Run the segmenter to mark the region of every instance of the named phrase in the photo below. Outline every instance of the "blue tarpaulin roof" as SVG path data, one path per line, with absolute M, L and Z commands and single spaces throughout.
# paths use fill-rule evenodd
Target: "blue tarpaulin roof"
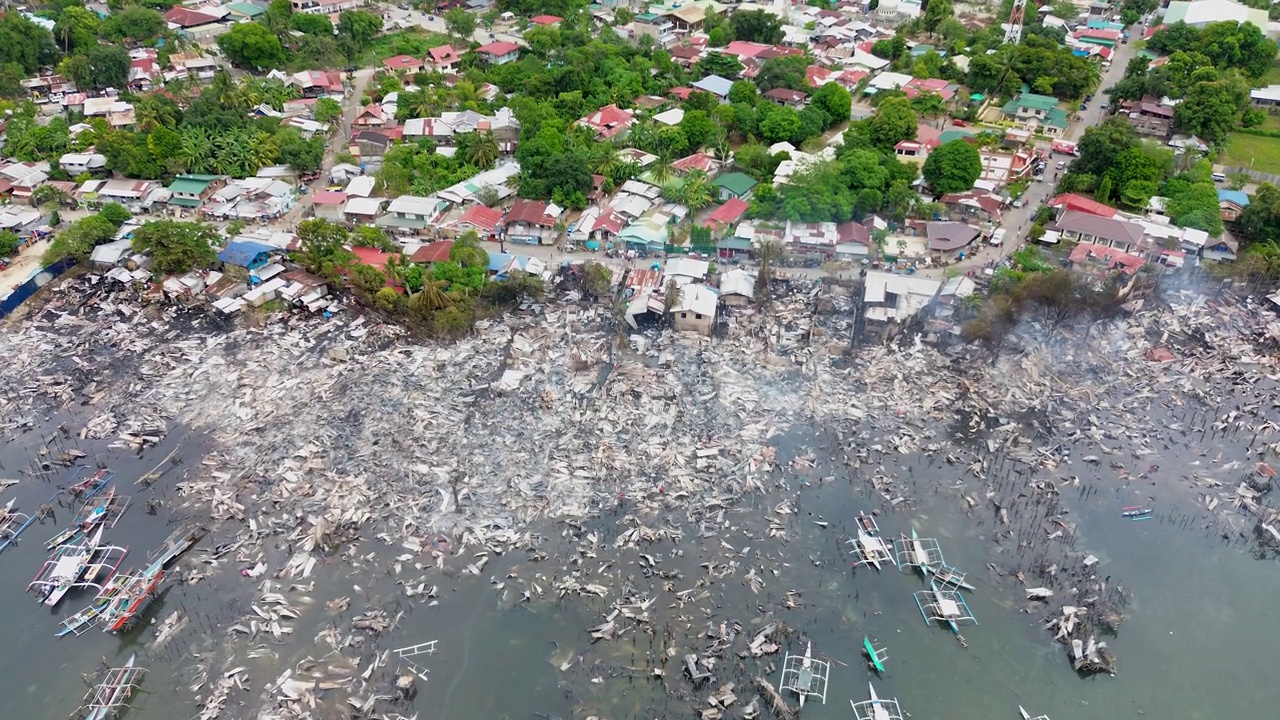
M 233 241 L 224 249 L 217 254 L 218 261 L 246 268 L 262 253 L 275 252 L 279 249 L 274 246 L 254 241 Z
M 498 273 L 506 270 L 513 257 L 512 255 L 503 253 L 491 253 L 488 254 L 488 271 L 494 273 Z

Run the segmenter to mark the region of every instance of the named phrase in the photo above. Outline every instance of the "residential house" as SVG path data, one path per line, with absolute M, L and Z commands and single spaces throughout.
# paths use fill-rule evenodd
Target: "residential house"
M 1030 151 L 1007 152 L 986 150 L 980 150 L 979 155 L 983 171 L 974 186 L 984 190 L 992 191 L 1030 175 L 1034 164 L 1034 154 Z
M 345 88 L 340 73 L 335 71 L 301 71 L 285 78 L 288 83 L 298 87 L 304 98 L 314 98 L 330 96 L 343 97 L 345 93 Z
M 106 172 L 107 159 L 104 155 L 94 152 L 85 152 L 83 153 L 66 153 L 59 160 L 59 165 L 65 172 L 74 177 L 86 173 Z
M 316 218 L 337 222 L 341 222 L 343 218 L 342 210 L 347 201 L 347 194 L 341 191 L 321 190 L 312 194 L 312 212 Z
M 754 292 L 757 276 L 756 272 L 737 268 L 721 274 L 719 281 L 719 299 L 725 306 L 744 306 L 750 304 L 754 299 Z
M 597 247 L 614 241 L 628 224 L 631 220 L 626 216 L 610 208 L 590 207 L 579 218 L 569 237 L 575 242 L 579 242 L 589 247 L 588 243 L 595 243 Z
M 870 234 L 870 230 L 866 225 L 853 221 L 837 224 L 837 243 L 834 254 L 836 260 L 846 262 L 861 261 L 874 254 L 875 246 Z
M 1250 102 L 1253 107 L 1269 110 L 1280 108 L 1280 84 L 1277 84 L 1251 90 L 1250 95 Z
M 755 58 L 764 52 L 771 49 L 772 45 L 746 41 L 735 40 L 716 52 L 734 56 L 740 62 L 744 62 Z
M 483 239 L 494 235 L 503 215 L 503 210 L 496 208 L 491 208 L 478 204 L 468 206 L 463 212 L 452 224 L 455 233 L 460 234 L 470 231 L 474 231 Z
M 1118 211 L 1114 208 L 1106 205 L 1090 198 L 1076 194 L 1066 193 L 1055 196 L 1045 203 L 1049 207 L 1058 208 L 1062 211 L 1070 210 L 1092 214 L 1102 217 L 1111 218 L 1115 216 Z
M 376 197 L 354 197 L 348 196 L 342 210 L 342 217 L 345 222 L 352 224 L 373 224 L 382 213 L 383 205 L 387 202 L 386 198 Z
M 353 121 L 353 126 L 363 128 L 382 128 L 388 123 L 381 104 L 372 103 L 363 107 L 358 113 Z
M 980 234 L 980 229 L 967 223 L 957 222 L 929 222 L 925 226 L 929 249 L 934 252 L 950 252 L 962 250 L 974 241 Z
M 134 208 L 154 190 L 159 186 L 154 182 L 125 179 L 88 180 L 72 195 L 81 205 L 92 208 L 111 202 L 119 203 L 129 208 Z
M 694 332 L 708 336 L 712 333 L 715 323 L 719 298 L 714 288 L 698 283 L 692 283 L 680 287 L 678 298 L 669 310 L 674 330 Z
M 662 13 L 663 17 L 669 19 L 673 25 L 675 33 L 688 34 L 700 31 L 704 25 L 707 9 L 696 3 L 681 5 L 677 3 L 672 9 Z
M 0 212 L 0 231 L 10 232 L 24 239 L 36 233 L 44 219 L 43 213 L 35 208 L 18 206 L 6 206 Z
M 918 124 L 915 138 L 911 140 L 903 140 L 894 146 L 895 154 L 900 161 L 922 165 L 932 151 L 941 145 L 941 132 L 936 128 L 923 124 Z
M 1094 246 L 1108 247 L 1127 253 L 1142 248 L 1145 235 L 1144 228 L 1139 224 L 1115 218 L 1109 218 L 1073 210 L 1065 210 L 1054 224 L 1054 228 L 1060 231 L 1063 238 Z
M 459 54 L 451 45 L 442 45 L 428 49 L 427 63 L 431 70 L 444 74 L 450 74 L 456 72 L 460 58 Z
M 346 194 L 350 197 L 371 197 L 376 185 L 376 180 L 375 176 L 361 175 L 350 179 L 345 189 Z
M 162 70 L 158 62 L 158 53 L 152 48 L 140 48 L 130 52 L 130 65 L 127 84 L 130 89 L 137 93 L 149 92 L 162 81 Z
M 554 244 L 556 237 L 555 224 L 560 213 L 558 208 L 536 200 L 520 199 L 514 203 L 502 221 L 505 236 L 508 241 L 533 245 Z
M 430 139 L 439 147 L 454 147 L 456 135 L 472 132 L 488 132 L 492 134 L 502 154 L 513 154 L 517 146 L 520 134 L 520 125 L 510 108 L 499 108 L 491 117 L 470 110 L 454 112 L 443 112 L 439 118 L 418 118 L 406 120 L 403 126 L 404 136 L 410 138 L 425 137 Z
M 334 16 L 346 11 L 358 9 L 368 4 L 368 0 L 290 0 L 290 5 L 295 13 L 303 13 Z
M 636 14 L 631 24 L 631 39 L 638 45 L 644 37 L 648 36 L 656 47 L 666 47 L 676 41 L 675 24 L 669 17 L 649 12 Z
M 166 11 L 163 16 L 170 30 L 176 31 L 178 35 L 198 42 L 211 39 L 229 30 L 233 23 L 224 21 L 231 11 L 225 8 L 204 7 L 198 10 L 175 6 Z
M 274 259 L 282 254 L 279 248 L 265 243 L 249 240 L 234 239 L 223 249 L 217 253 L 217 258 L 222 264 L 224 269 L 237 268 L 250 274 L 259 269 L 268 266 Z
M 863 308 L 869 331 L 887 333 L 893 325 L 909 322 L 913 318 L 926 312 L 933 304 L 942 286 L 942 282 L 917 276 L 875 271 L 869 271 L 864 278 Z
M 464 181 L 438 192 L 439 199 L 459 205 L 476 202 L 481 193 L 493 193 L 500 201 L 515 193 L 508 185 L 508 181 L 520 172 L 517 163 L 504 163 L 482 172 Z
M 501 65 L 516 61 L 519 57 L 520 46 L 511 42 L 499 41 L 483 45 L 475 49 L 476 53 L 488 63 L 494 65 Z
M 999 223 L 1001 218 L 1001 209 L 1004 203 L 999 197 L 990 193 L 977 191 L 972 191 L 965 193 L 960 193 L 943 195 L 940 201 L 945 206 L 953 217 L 971 218 L 981 222 Z
M 383 67 L 392 72 L 401 73 L 416 73 L 422 71 L 425 65 L 423 59 L 407 55 L 397 55 L 383 61 Z
M 633 123 L 634 115 L 632 111 L 618 108 L 616 104 L 610 104 L 579 120 L 578 124 L 589 128 L 594 131 L 597 140 L 609 140 L 623 136 Z
M 1237 258 L 1239 248 L 1237 242 L 1226 233 L 1223 236 L 1206 244 L 1200 253 L 1205 261 L 1222 263 L 1227 262 L 1234 262 Z
M 733 82 L 733 81 L 718 75 L 709 75 L 691 84 L 693 89 L 707 92 L 718 98 L 722 102 L 727 102 Z
M 684 109 L 679 107 L 675 107 L 653 115 L 652 119 L 659 124 L 671 127 L 678 126 L 683 120 L 685 113 Z
M 540 14 L 529 19 L 530 26 L 552 27 L 557 26 L 564 19 L 553 15 L 544 14 Z
M 665 287 L 672 282 L 679 286 L 706 281 L 711 266 L 708 261 L 685 257 L 674 257 L 667 261 L 663 269 L 663 276 L 661 282 L 661 287 Z
M 1120 115 L 1125 118 L 1138 134 L 1164 139 L 1169 137 L 1172 131 L 1172 126 L 1174 110 L 1172 106 L 1153 101 L 1148 98 L 1141 101 L 1124 101 L 1119 105 L 1122 111 Z
M 1221 218 L 1225 221 L 1235 221 L 1250 203 L 1248 194 L 1240 190 L 1218 189 L 1218 196 Z
M 177 176 L 167 188 L 171 194 L 168 205 L 189 209 L 197 209 L 215 192 L 226 184 L 226 178 L 222 176 L 189 174 Z
M 806 93 L 785 88 L 773 88 L 763 94 L 764 97 L 780 105 L 791 107 L 798 109 L 802 108 L 808 101 L 808 96 Z
M 676 175 L 685 176 L 695 171 L 704 173 L 710 176 L 715 175 L 719 167 L 719 163 L 711 156 L 703 152 L 697 152 L 671 163 L 671 169 Z
M 1059 136 L 1066 130 L 1067 118 L 1065 111 L 1059 108 L 1057 98 L 1021 91 L 1001 108 L 1002 113 L 1018 127 L 1050 136 Z
M 690 45 L 682 45 L 671 48 L 668 53 L 671 59 L 677 64 L 687 69 L 692 68 L 704 56 L 705 52 L 702 48 Z
M 819 259 L 824 261 L 832 259 L 840 242 L 839 226 L 833 222 L 806 223 L 787 221 L 781 237 L 785 250 L 790 254 L 802 257 Z
M 1097 278 L 1115 282 L 1122 298 L 1132 291 L 1138 272 L 1146 265 L 1146 258 L 1116 248 L 1081 241 L 1072 251 L 1069 257 L 1073 270 L 1085 272 Z
M 910 98 L 930 93 L 936 94 L 945 102 L 949 103 L 955 96 L 959 89 L 958 85 L 939 78 L 913 78 L 902 86 L 902 91 Z
M 721 235 L 741 221 L 749 208 L 749 203 L 744 200 L 735 197 L 729 199 L 710 213 L 700 224 L 704 227 L 710 228 L 715 235 Z M 732 252 L 727 254 L 722 251 L 721 256 L 728 257 L 732 256 Z M 744 250 L 750 250 L 749 246 Z
M 422 245 L 415 250 L 409 258 L 412 263 L 430 266 L 440 262 L 445 262 L 449 260 L 454 241 L 450 240 L 441 240 Z
M 166 83 L 176 80 L 191 79 L 203 84 L 211 82 L 219 67 L 215 58 L 186 53 L 179 53 L 169 56 L 170 69 L 162 72 L 162 79 Z
M 265 14 L 267 9 L 265 6 L 246 1 L 226 3 L 229 19 L 235 22 L 253 21 Z
M 630 250 L 641 250 L 651 252 L 664 252 L 669 238 L 668 226 L 678 220 L 672 214 L 658 210 L 650 210 L 630 223 L 617 234 L 616 238 Z
M 743 173 L 739 172 L 729 172 L 718 175 L 713 181 L 718 190 L 718 198 L 722 201 L 726 201 L 732 198 L 737 198 L 743 200 L 749 200 L 758 181 Z

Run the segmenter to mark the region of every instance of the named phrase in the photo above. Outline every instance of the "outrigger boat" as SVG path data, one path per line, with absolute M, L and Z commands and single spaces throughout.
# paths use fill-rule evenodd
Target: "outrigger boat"
M 855 565 L 864 564 L 870 564 L 879 572 L 884 562 L 896 563 L 888 546 L 882 538 L 878 536 L 879 529 L 874 518 L 860 513 L 857 519 L 859 528 L 857 537 L 848 541 L 855 546 L 855 553 L 858 559 Z
M 152 561 L 140 574 L 123 576 L 106 602 L 90 621 L 95 622 L 100 618 L 104 626 L 104 632 L 119 632 L 129 630 L 159 594 L 159 589 L 165 574 L 165 568 L 176 558 L 197 542 L 201 536 L 200 530 L 180 529 L 168 538 L 164 545 L 150 556 Z
M 134 653 L 123 667 L 107 670 L 102 682 L 93 686 L 85 696 L 81 707 L 75 714 L 86 720 L 104 720 L 120 713 L 136 688 L 138 682 L 146 670 L 135 667 L 136 655 Z
M 86 478 L 67 487 L 65 491 L 82 500 L 89 500 L 108 485 L 115 476 L 115 472 L 107 468 L 100 468 Z M 82 471 L 89 468 L 82 468 Z
M 896 699 L 880 699 L 875 692 L 873 685 L 869 683 L 870 700 L 858 703 L 850 702 L 854 710 L 856 720 L 903 720 L 903 715 Z
M 825 705 L 825 697 L 830 668 L 829 663 L 811 658 L 812 642 L 810 641 L 803 656 L 788 655 L 784 658 L 782 675 L 779 685 L 779 690 L 795 692 L 799 699 L 799 704 L 802 709 L 808 695 L 816 695 Z
M 977 621 L 972 615 L 960 592 L 938 589 L 936 582 L 931 581 L 929 590 L 917 591 L 914 596 L 923 618 L 928 625 L 934 622 L 945 622 L 957 637 L 963 641 L 958 625 L 959 622 L 971 622 L 976 625 Z
M 1149 508 L 1145 508 L 1138 506 L 1130 506 L 1122 509 L 1122 517 L 1138 520 L 1145 520 L 1151 517 L 1153 510 Z
M 944 589 L 951 587 L 963 589 L 971 591 L 976 591 L 975 587 L 965 581 L 966 574 L 943 563 L 932 570 L 932 576 Z
M 129 498 L 118 495 L 116 489 L 112 488 L 110 492 L 99 501 L 91 505 L 85 505 L 70 526 L 50 539 L 46 544 L 47 550 L 53 550 L 64 544 L 78 540 L 100 526 L 109 528 L 113 527 L 129 506 Z
M 1020 713 L 1023 720 L 1050 720 L 1047 715 L 1043 715 L 1032 718 L 1029 714 L 1023 707 L 1019 705 L 1018 708 Z
M 71 589 L 81 587 L 95 587 L 101 589 L 102 585 L 95 581 L 105 571 L 107 580 L 114 573 L 127 552 L 127 548 L 101 545 L 102 527 L 83 545 L 60 547 L 50 559 L 45 562 L 37 576 L 27 587 L 28 591 L 39 589 L 38 600 L 48 606 L 56 606 Z M 92 563 L 94 557 L 100 554 L 102 562 Z M 112 558 L 117 552 L 118 556 L 112 563 Z
M 883 663 L 887 658 L 887 652 L 885 648 L 876 649 L 868 637 L 864 635 L 863 647 L 872 667 L 879 673 L 884 673 L 886 670 Z

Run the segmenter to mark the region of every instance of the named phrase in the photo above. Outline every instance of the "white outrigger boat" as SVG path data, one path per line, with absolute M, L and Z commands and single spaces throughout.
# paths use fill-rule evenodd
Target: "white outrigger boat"
M 829 663 L 811 658 L 812 644 L 810 640 L 802 657 L 789 654 L 784 659 L 782 676 L 779 686 L 781 691 L 793 691 L 798 697 L 799 705 L 802 709 L 808 695 L 816 695 L 825 705 L 825 697 L 830 667 Z
M 856 720 L 903 720 L 903 715 L 896 699 L 880 699 L 875 692 L 873 684 L 869 683 L 870 700 L 857 703 L 850 700 Z
M 122 712 L 147 670 L 135 666 L 136 654 L 133 654 L 123 667 L 107 669 L 102 676 L 102 682 L 94 685 L 84 697 L 82 704 L 73 717 L 78 716 L 86 720 L 105 720 Z
M 882 567 L 882 563 L 887 562 L 897 564 L 885 540 L 878 535 L 879 529 L 874 518 L 860 513 L 857 519 L 858 525 L 858 536 L 849 541 L 854 547 L 858 560 L 854 565 L 871 564 L 878 572 Z
M 103 528 L 99 527 L 92 537 L 83 545 L 60 548 L 42 567 L 38 574 L 27 587 L 27 591 L 38 590 L 38 600 L 49 607 L 56 606 L 71 589 L 79 587 L 101 587 L 95 580 L 105 572 L 108 579 L 122 561 L 127 549 L 101 545 Z M 104 562 L 92 563 L 93 557 L 102 552 Z M 111 564 L 110 559 L 118 552 L 119 556 Z
M 1018 708 L 1020 713 L 1023 720 L 1050 720 L 1047 715 L 1043 715 L 1032 718 L 1029 714 L 1023 707 L 1019 705 Z

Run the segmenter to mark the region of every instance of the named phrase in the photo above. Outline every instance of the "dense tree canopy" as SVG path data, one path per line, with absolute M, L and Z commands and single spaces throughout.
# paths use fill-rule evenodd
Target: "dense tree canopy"
M 729 16 L 729 20 L 735 39 L 740 40 L 768 44 L 775 44 L 781 42 L 784 36 L 781 19 L 772 13 L 761 9 L 736 12 Z
M 134 230 L 132 244 L 134 251 L 151 255 L 154 269 L 159 274 L 183 274 L 191 270 L 210 267 L 217 260 L 214 248 L 220 236 L 213 227 L 201 223 L 170 220 L 165 219 L 146 223 Z
M 1174 126 L 1180 131 L 1198 136 L 1206 142 L 1213 143 L 1224 141 L 1229 133 L 1238 123 L 1241 113 L 1248 106 L 1249 88 L 1245 83 L 1235 78 L 1227 78 L 1214 82 L 1200 82 L 1191 86 L 1184 100 L 1174 108 Z
M 929 154 L 922 168 L 922 175 L 937 194 L 966 192 L 972 188 L 977 179 L 981 176 L 982 166 L 978 150 L 971 142 L 963 139 L 955 139 L 941 145 Z
M 231 30 L 218 37 L 218 46 L 232 63 L 246 68 L 266 70 L 282 67 L 286 60 L 284 50 L 280 40 L 263 25 L 256 23 L 241 23 L 233 26 Z
M 1148 48 L 1161 53 L 1169 54 L 1179 51 L 1200 53 L 1209 58 L 1218 69 L 1234 68 L 1239 69 L 1251 78 L 1261 78 L 1270 70 L 1276 58 L 1277 46 L 1275 42 L 1267 39 L 1260 29 L 1251 23 L 1240 23 L 1233 21 L 1210 23 L 1201 30 L 1181 22 L 1166 26 L 1154 34 L 1148 41 Z
M 23 17 L 18 12 L 7 12 L 0 20 L 0 63 L 17 63 L 28 74 L 36 72 L 40 67 L 52 65 L 56 60 L 58 49 L 54 42 L 52 34 Z

